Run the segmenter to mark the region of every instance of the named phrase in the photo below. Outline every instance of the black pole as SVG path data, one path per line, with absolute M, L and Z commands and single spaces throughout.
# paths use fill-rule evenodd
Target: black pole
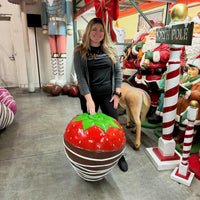
M 38 72 L 39 86 L 40 90 L 41 89 L 41 85 L 40 74 L 39 62 L 38 55 L 37 40 L 36 35 L 36 27 L 34 27 L 35 40 L 36 50 L 37 62 Z
M 133 0 L 129 0 L 132 4 L 134 6 L 144 19 L 149 25 L 151 27 L 153 27 L 152 23 L 151 23 L 144 13 L 142 11 Z

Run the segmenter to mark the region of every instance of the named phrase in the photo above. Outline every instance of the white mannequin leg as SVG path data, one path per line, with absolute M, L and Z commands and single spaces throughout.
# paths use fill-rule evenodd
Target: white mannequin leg
M 51 83 L 55 85 L 57 80 L 58 80 L 58 59 L 59 55 L 55 53 L 54 53 L 51 59 L 51 63 L 53 75 L 54 75 L 54 79 L 50 80 L 50 84 Z
M 56 84 L 60 85 L 62 87 L 67 83 L 66 68 L 67 67 L 66 64 L 66 54 L 64 53 L 62 53 L 58 59 L 58 81 L 56 81 Z

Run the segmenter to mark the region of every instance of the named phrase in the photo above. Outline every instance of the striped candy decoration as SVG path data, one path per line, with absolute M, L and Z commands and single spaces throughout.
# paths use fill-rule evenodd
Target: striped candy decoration
M 15 101 L 9 92 L 4 88 L 0 86 L 0 102 L 4 104 L 5 104 L 6 107 L 10 108 L 10 109 L 14 114 L 15 115 L 17 111 L 17 106 Z
M 183 121 L 185 118 L 185 114 L 187 114 L 187 120 L 188 122 L 187 127 L 185 133 L 183 150 L 182 159 L 178 167 L 175 168 L 171 175 L 171 179 L 172 179 L 180 183 L 190 186 L 194 176 L 194 173 L 188 170 L 189 166 L 189 164 L 188 162 L 192 144 L 193 138 L 194 126 L 194 122 L 196 118 L 198 110 L 198 102 L 193 100 L 193 101 L 190 102 L 190 105 L 183 114 L 182 112 Z
M 164 97 L 163 114 L 163 129 L 162 138 L 166 140 L 170 140 L 173 138 L 172 133 L 173 133 L 175 120 L 177 105 L 179 88 L 179 84 L 180 64 L 180 57 L 182 48 L 170 48 L 170 54 L 169 67 L 168 65 L 166 80 Z
M 12 123 L 14 118 L 14 114 L 9 107 L 7 107 L 4 103 L 0 102 L 0 130 L 1 130 L 7 127 Z
M 189 158 L 192 145 L 193 139 L 194 126 L 194 122 L 195 122 L 198 110 L 198 106 L 197 108 L 193 108 L 189 107 L 188 109 L 187 118 L 188 123 L 187 126 L 185 133 L 184 140 L 183 151 L 181 164 L 184 165 L 188 165 L 188 158 Z M 194 102 L 196 101 L 191 101 L 191 103 Z
M 190 153 L 193 140 L 194 125 L 192 124 L 195 122 L 188 119 L 188 123 L 185 133 L 184 139 L 184 143 L 183 150 L 182 159 L 181 163 L 184 165 L 187 165 L 188 164 L 188 160 Z

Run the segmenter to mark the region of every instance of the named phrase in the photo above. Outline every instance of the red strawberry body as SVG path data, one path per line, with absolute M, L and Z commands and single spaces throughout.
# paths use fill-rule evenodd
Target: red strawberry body
M 102 113 L 97 113 L 94 115 L 90 115 L 86 113 L 84 113 L 84 114 L 76 116 L 71 120 L 66 129 L 65 134 L 64 136 L 65 140 L 74 145 L 85 149 L 97 151 L 110 151 L 119 149 L 123 147 L 126 141 L 123 130 L 119 123 L 114 119 Z M 81 121 L 76 121 L 79 117 Z M 85 121 L 85 128 L 84 126 L 83 121 Z

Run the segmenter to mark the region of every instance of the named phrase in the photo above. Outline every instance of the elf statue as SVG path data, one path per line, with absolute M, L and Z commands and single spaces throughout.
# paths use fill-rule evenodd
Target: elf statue
M 54 78 L 49 82 L 52 84 L 57 84 L 61 86 L 61 87 L 67 82 L 66 69 L 66 61 L 67 57 L 66 54 L 66 50 L 67 34 L 72 36 L 72 0 L 42 0 L 43 17 L 42 21 L 43 25 L 43 34 L 47 33 L 47 29 L 48 29 L 49 41 L 50 45 L 51 57 L 51 64 L 53 72 Z
M 182 82 L 185 86 L 189 88 L 189 91 L 184 95 L 180 95 L 178 102 L 177 113 L 177 122 L 179 119 L 179 115 L 189 104 L 188 102 L 191 100 L 197 100 L 200 104 L 200 97 L 199 99 L 200 93 L 200 12 L 198 12 L 196 16 L 192 19 L 192 22 L 194 22 L 193 36 L 192 40 L 192 44 L 189 46 L 185 46 L 185 51 L 188 62 L 189 67 L 188 68 L 188 72 L 186 76 L 182 81 Z M 176 143 L 182 143 L 184 138 L 186 123 L 187 122 L 183 122 L 181 125 L 179 122 L 179 129 L 178 136 L 174 138 Z M 195 122 L 195 128 L 200 125 L 200 112 L 198 111 L 197 119 Z M 196 138 L 199 138 L 200 136 L 196 134 L 193 143 L 194 143 Z
M 187 73 L 180 82 L 184 87 L 188 88 L 188 92 L 187 90 L 184 94 L 180 94 L 178 99 L 177 108 L 177 113 L 176 120 L 179 124 L 179 129 L 178 134 L 174 139 L 176 143 L 182 143 L 184 139 L 185 130 L 187 125 L 187 119 L 180 123 L 180 114 L 185 111 L 188 106 L 190 105 L 190 101 L 193 100 L 199 101 L 198 102 L 200 106 L 200 58 L 187 62 L 188 67 L 188 71 Z M 197 117 L 194 123 L 195 126 L 199 126 L 200 124 L 200 108 L 198 111 Z

